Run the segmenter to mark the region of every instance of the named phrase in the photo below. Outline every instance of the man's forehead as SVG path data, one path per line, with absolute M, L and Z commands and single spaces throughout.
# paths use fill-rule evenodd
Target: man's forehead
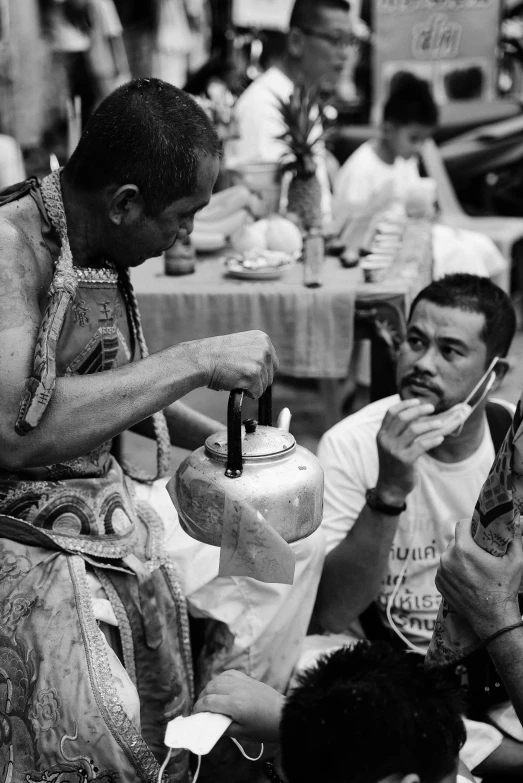
M 317 17 L 313 26 L 319 30 L 329 30 L 345 32 L 346 31 L 351 30 L 351 21 L 350 12 L 342 9 L 323 7 L 319 6 L 316 12 Z
M 483 341 L 483 331 L 485 324 L 485 314 L 454 307 L 441 306 L 427 300 L 422 299 L 415 307 L 408 324 L 409 328 L 416 328 L 430 334 L 436 334 L 441 337 L 454 337 L 468 342 Z

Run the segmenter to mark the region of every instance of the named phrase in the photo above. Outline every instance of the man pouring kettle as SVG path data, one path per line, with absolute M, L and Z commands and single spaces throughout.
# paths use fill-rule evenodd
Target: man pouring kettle
M 257 331 L 183 343 L 149 357 L 128 269 L 160 253 L 192 230 L 194 213 L 208 202 L 218 173 L 219 142 L 211 122 L 191 98 L 173 86 L 155 79 L 139 79 L 118 89 L 95 111 L 66 167 L 40 180 L 30 179 L 0 193 L 0 230 L 4 251 L 0 263 L 0 600 L 5 610 L 0 619 L 0 719 L 0 779 L 35 781 L 62 775 L 92 780 L 153 783 L 165 755 L 164 734 L 166 721 L 190 712 L 195 692 L 186 608 L 215 622 L 215 666 L 234 666 L 282 688 L 293 664 L 292 653 L 306 629 L 311 608 L 303 595 L 314 597 L 323 554 L 315 534 L 297 545 L 295 585 L 252 585 L 249 580 L 217 578 L 219 550 L 189 539 L 178 526 L 174 509 L 161 481 L 142 483 L 111 454 L 111 439 L 128 428 L 157 438 L 159 476 L 169 476 L 170 443 L 194 449 L 222 425 L 185 408 L 178 400 L 194 388 L 241 389 L 258 398 L 271 382 L 279 363 L 269 337 Z M 172 782 L 188 780 L 188 754 L 177 750 L 166 768 Z M 283 627 L 284 644 L 275 643 Z

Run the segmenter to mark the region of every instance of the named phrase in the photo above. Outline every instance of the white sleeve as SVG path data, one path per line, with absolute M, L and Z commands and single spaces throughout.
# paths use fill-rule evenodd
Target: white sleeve
M 364 208 L 372 197 L 375 191 L 375 185 L 374 180 L 369 171 L 358 165 L 358 159 L 349 158 L 339 171 L 334 186 L 335 211 L 343 210 L 348 213 Z
M 371 157 L 356 152 L 342 167 L 334 184 L 333 217 L 336 225 L 342 224 L 349 218 L 353 219 L 367 214 L 372 215 L 383 209 L 393 199 L 395 182 L 392 170 L 389 177 L 384 177 L 374 165 Z
M 318 458 L 324 470 L 325 478 L 324 505 L 324 513 L 322 527 L 326 541 L 327 554 L 338 545 L 352 528 L 365 504 L 365 494 L 370 485 L 363 474 L 365 458 L 360 446 L 365 437 L 363 432 L 360 439 L 344 432 L 343 441 L 340 435 L 330 432 L 325 434 L 321 440 L 318 449 Z
M 239 137 L 235 146 L 235 163 L 254 162 L 252 161 L 278 162 L 286 150 L 285 144 L 277 139 L 286 131 L 275 98 L 271 99 L 260 92 L 257 99 L 252 95 L 243 101 L 239 100 L 236 109 Z

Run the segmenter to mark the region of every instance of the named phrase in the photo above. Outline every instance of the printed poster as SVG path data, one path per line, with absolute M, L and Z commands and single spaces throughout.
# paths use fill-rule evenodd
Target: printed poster
M 379 116 L 379 110 L 388 94 L 391 80 L 397 72 L 408 70 L 431 84 L 435 99 L 440 106 L 462 105 L 464 109 L 472 102 L 482 103 L 496 99 L 496 48 L 499 34 L 500 0 L 373 0 L 375 40 L 373 70 L 375 117 Z
M 295 0 L 233 0 L 232 7 L 232 21 L 234 26 L 241 27 L 255 28 L 267 30 L 275 30 L 285 32 L 289 29 L 289 22 L 292 10 Z

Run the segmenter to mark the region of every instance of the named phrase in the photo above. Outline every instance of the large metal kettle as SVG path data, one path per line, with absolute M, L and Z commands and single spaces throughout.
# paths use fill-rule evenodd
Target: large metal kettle
M 227 493 L 231 494 L 259 512 L 267 522 L 288 543 L 307 537 L 321 524 L 323 504 L 323 471 L 316 457 L 308 450 L 298 445 L 290 433 L 272 425 L 272 390 L 269 386 L 259 401 L 258 420 L 241 421 L 243 390 L 232 391 L 229 398 L 227 429 L 208 437 L 204 445 L 190 454 L 181 464 L 167 488 L 178 510 L 181 525 L 187 534 L 198 541 L 220 547 Z

